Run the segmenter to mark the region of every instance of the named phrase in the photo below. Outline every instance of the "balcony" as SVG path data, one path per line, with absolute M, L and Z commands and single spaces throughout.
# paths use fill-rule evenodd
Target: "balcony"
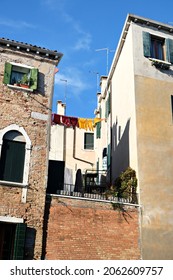
M 117 194 L 105 185 L 104 184 L 100 185 L 97 184 L 93 186 L 85 186 L 80 189 L 81 190 L 76 190 L 76 186 L 71 184 L 65 184 L 62 186 L 58 186 L 56 193 L 49 195 L 54 195 L 61 196 L 65 197 L 92 200 L 105 201 L 115 203 L 136 204 L 138 204 L 138 194 L 131 191 L 130 193 L 125 192 L 122 194 Z

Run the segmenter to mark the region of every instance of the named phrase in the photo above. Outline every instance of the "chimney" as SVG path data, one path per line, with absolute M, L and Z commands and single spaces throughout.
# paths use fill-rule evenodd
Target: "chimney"
M 58 102 L 57 100 L 57 114 L 61 115 L 65 115 L 66 104 L 65 103 L 61 103 L 63 102 L 59 100 Z

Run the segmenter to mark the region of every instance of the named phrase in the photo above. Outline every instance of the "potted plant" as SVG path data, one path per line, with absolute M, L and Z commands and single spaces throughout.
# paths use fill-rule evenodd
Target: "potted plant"
M 29 88 L 30 79 L 28 78 L 27 74 L 24 74 L 21 80 L 20 85 L 20 86 L 25 88 Z

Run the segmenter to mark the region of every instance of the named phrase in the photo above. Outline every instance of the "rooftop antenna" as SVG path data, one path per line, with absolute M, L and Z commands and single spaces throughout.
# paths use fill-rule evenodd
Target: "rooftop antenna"
M 65 89 L 64 100 L 65 106 L 66 106 L 67 92 L 67 80 L 65 79 L 61 79 L 59 80 L 65 82 Z M 66 116 L 66 113 L 65 114 Z M 65 108 L 66 108 L 66 107 L 65 107 Z
M 96 74 L 96 82 L 97 88 L 96 89 L 98 93 L 99 91 L 99 73 L 94 71 L 89 71 L 89 73 Z
M 109 50 L 109 48 L 100 48 L 102 49 L 97 49 L 94 51 L 104 51 L 105 49 L 106 53 L 106 75 L 108 75 L 108 66 L 109 56 L 109 52 L 114 52 L 114 50 Z

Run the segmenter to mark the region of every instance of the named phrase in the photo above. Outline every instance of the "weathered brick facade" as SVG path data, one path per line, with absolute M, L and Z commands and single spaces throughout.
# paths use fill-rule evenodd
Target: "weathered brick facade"
M 11 218 L 22 218 L 27 225 L 25 251 L 25 259 L 40 259 L 42 251 L 43 220 L 45 203 L 45 193 L 47 185 L 48 156 L 49 148 L 49 137 L 51 110 L 52 94 L 55 67 L 61 59 L 57 52 L 57 59 L 54 52 L 54 59 L 41 53 L 44 49 L 39 48 L 34 53 L 26 48 L 32 49 L 30 45 L 17 49 L 13 42 L 9 41 L 8 46 L 3 44 L 3 39 L 0 45 L 0 119 L 0 131 L 11 125 L 16 125 L 24 130 L 28 136 L 31 142 L 30 158 L 28 176 L 28 183 L 25 187 L 20 184 L 11 184 L 0 181 L 0 216 Z M 27 65 L 38 69 L 38 87 L 36 91 L 32 92 L 21 89 L 10 87 L 3 84 L 5 62 L 16 63 L 23 65 Z M 22 200 L 23 193 L 25 193 L 26 199 Z
M 123 206 L 122 210 L 114 209 L 111 203 L 75 199 L 51 196 L 47 203 L 47 216 L 45 220 L 45 227 L 47 228 L 46 251 L 45 259 L 49 260 L 53 259 L 66 260 L 114 260 L 118 259 L 121 260 L 128 259 L 126 260 L 140 259 L 140 248 L 139 225 L 139 208 L 132 206 Z

